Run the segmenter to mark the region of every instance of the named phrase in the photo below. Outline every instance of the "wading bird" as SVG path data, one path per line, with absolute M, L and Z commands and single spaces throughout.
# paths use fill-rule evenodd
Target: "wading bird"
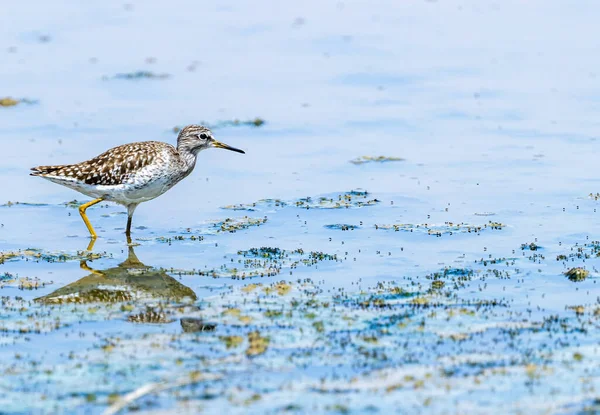
M 191 173 L 195 167 L 197 155 L 201 151 L 212 147 L 225 149 L 244 154 L 244 151 L 222 143 L 214 139 L 211 131 L 206 126 L 190 125 L 182 129 L 179 134 L 176 147 L 164 142 L 150 141 L 127 144 L 112 148 L 96 157 L 80 163 L 67 165 L 43 166 L 32 168 L 31 176 L 39 176 L 77 191 L 95 199 L 80 206 L 79 212 L 93 239 L 98 237 L 86 214 L 86 209 L 102 201 L 110 201 L 126 206 L 128 214 L 126 234 L 129 241 L 133 214 L 139 204 L 153 199 L 161 195 Z

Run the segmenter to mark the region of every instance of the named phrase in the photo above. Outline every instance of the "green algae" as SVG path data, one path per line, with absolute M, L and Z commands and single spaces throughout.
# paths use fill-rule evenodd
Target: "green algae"
M 37 277 L 19 276 L 4 272 L 6 273 L 0 275 L 0 288 L 9 287 L 15 287 L 21 290 L 36 290 L 42 288 L 53 283 L 52 281 L 42 281 Z
M 340 261 L 337 255 L 316 251 L 306 251 L 300 248 L 293 250 L 287 250 L 271 247 L 262 247 L 260 248 L 251 248 L 247 250 L 241 250 L 237 252 L 238 258 L 231 258 L 230 263 L 238 264 L 236 266 L 226 265 L 214 269 L 198 271 L 198 275 L 216 278 L 225 278 L 244 279 L 258 277 L 273 277 L 282 274 L 285 270 L 291 272 L 300 266 L 312 267 L 323 261 L 331 261 L 336 262 Z
M 88 251 L 80 251 L 75 254 L 63 252 L 49 252 L 38 249 L 30 248 L 32 249 L 28 249 L 0 252 L 0 264 L 3 264 L 8 261 L 21 261 L 23 260 L 28 261 L 47 262 L 51 263 L 56 262 L 60 262 L 77 261 L 98 259 L 104 257 L 105 255 Z
M 537 251 L 537 250 L 542 248 L 537 245 L 538 244 L 532 242 L 532 243 L 521 244 L 521 250 Z
M 398 232 L 411 232 L 424 233 L 435 236 L 450 235 L 457 233 L 480 233 L 486 230 L 502 230 L 507 225 L 497 222 L 493 222 L 491 221 L 482 225 L 476 225 L 465 223 L 460 223 L 446 222 L 443 224 L 430 224 L 426 223 L 422 224 L 376 224 L 374 228 L 384 230 L 392 230 Z
M 346 224 L 332 224 L 323 226 L 327 229 L 344 231 L 360 229 L 360 227 L 356 225 Z
M 234 233 L 240 230 L 247 229 L 254 226 L 261 226 L 267 222 L 267 218 L 251 218 L 246 216 L 239 218 L 227 218 L 221 221 L 218 221 L 212 224 L 213 228 L 217 228 L 217 232 Z
M 368 192 L 358 191 L 345 192 L 347 193 L 340 194 L 335 197 L 320 197 L 314 198 L 310 197 L 297 199 L 294 204 L 297 207 L 307 209 L 333 209 L 356 208 L 360 208 L 370 206 L 374 206 L 380 202 L 377 198 L 370 199 Z
M 227 205 L 220 208 L 222 209 L 229 210 L 254 211 L 258 208 L 262 208 L 266 207 L 271 208 L 278 208 L 287 206 L 288 203 L 283 201 L 279 199 L 262 199 L 253 203 L 247 204 Z
M 286 201 L 278 199 L 263 199 L 253 203 L 245 204 L 229 205 L 221 207 L 221 209 L 232 210 L 241 210 L 252 211 L 282 208 L 289 206 L 305 209 L 333 209 L 362 208 L 379 204 L 380 200 L 370 197 L 370 194 L 366 191 L 358 189 L 342 193 L 339 193 L 329 196 L 307 197 Z
M 155 238 L 156 241 L 171 244 L 177 241 L 192 241 L 203 242 L 206 235 L 217 235 L 223 233 L 236 233 L 236 232 L 263 225 L 268 221 L 267 217 L 255 218 L 244 216 L 243 217 L 233 218 L 228 218 L 220 220 L 209 221 L 201 227 L 196 229 L 188 228 L 184 232 L 177 235 L 169 236 L 160 236 Z
M 576 282 L 580 282 L 585 280 L 589 275 L 589 271 L 583 268 L 578 267 L 574 267 L 565 272 L 564 275 L 571 281 Z
M 224 293 L 203 298 L 203 312 L 187 309 L 181 317 L 213 322 L 221 331 L 218 336 L 189 335 L 182 325 L 182 334 L 154 332 L 108 334 L 99 338 L 85 353 L 71 355 L 62 367 L 42 362 L 37 370 L 29 375 L 29 382 L 48 381 L 49 377 L 63 390 L 66 386 L 59 373 L 82 374 L 84 368 L 100 367 L 100 371 L 86 372 L 91 385 L 102 385 L 94 379 L 119 378 L 119 383 L 112 382 L 108 393 L 95 386 L 78 389 L 70 385 L 69 390 L 80 393 L 63 399 L 62 404 L 72 406 L 80 397 L 94 396 L 95 404 L 104 405 L 116 402 L 115 396 L 157 381 L 173 384 L 182 372 L 206 373 L 235 380 L 241 371 L 244 384 L 248 385 L 246 376 L 267 364 L 272 371 L 297 370 L 318 362 L 327 367 L 339 367 L 350 362 L 361 371 L 350 376 L 328 375 L 310 376 L 293 390 L 304 396 L 315 391 L 323 398 L 337 396 L 341 393 L 378 393 L 395 395 L 417 390 L 434 393 L 440 382 L 458 390 L 466 390 L 460 382 L 482 380 L 498 383 L 515 370 L 526 379 L 538 381 L 552 373 L 545 367 L 552 358 L 547 356 L 544 367 L 525 357 L 527 351 L 555 336 L 572 336 L 577 325 L 573 319 L 539 322 L 505 321 L 510 311 L 500 303 L 477 297 L 469 301 L 415 293 L 407 295 L 410 283 L 382 282 L 362 292 L 337 290 L 332 294 L 323 293 L 311 280 L 281 281 L 268 285 L 256 284 L 230 288 Z M 57 311 L 66 312 L 68 308 L 52 309 L 51 313 L 32 314 L 21 311 L 25 323 L 18 330 L 28 336 L 36 330 L 54 330 L 77 321 L 94 321 L 121 316 L 126 312 L 112 314 L 97 306 L 94 312 L 80 310 L 75 320 L 54 322 Z M 236 393 L 236 401 L 242 406 L 273 398 L 270 394 L 291 390 L 277 380 L 262 380 Z M 165 310 L 152 306 L 151 312 L 130 314 L 127 319 L 133 323 L 168 324 L 174 317 Z M 206 398 L 206 388 L 178 388 L 168 395 L 187 403 Z M 497 346 L 493 353 L 473 354 L 470 342 L 477 338 L 490 344 L 510 346 L 506 351 Z M 285 258 L 285 251 L 278 248 L 252 250 L 252 255 Z M 9 315 L 23 308 L 23 303 L 7 307 Z M 432 371 L 429 362 L 435 357 L 442 370 Z M 457 268 L 447 268 L 447 275 L 468 273 Z M 576 349 L 569 356 L 588 356 L 590 352 Z M 23 372 L 7 373 L 7 379 L 19 378 Z M 318 407 L 333 406 L 326 398 Z M 326 363 L 321 359 L 325 343 L 327 354 Z M 234 398 L 212 396 L 231 403 Z M 198 350 L 198 354 L 190 355 L 190 350 Z M 576 363 L 586 359 L 571 358 Z

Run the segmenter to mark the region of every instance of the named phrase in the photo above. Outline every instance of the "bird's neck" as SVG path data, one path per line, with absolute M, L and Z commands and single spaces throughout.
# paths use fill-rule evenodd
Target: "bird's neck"
M 186 175 L 190 173 L 194 169 L 196 162 L 197 154 L 193 152 L 183 149 L 178 149 L 179 156 L 182 163 L 186 172 Z

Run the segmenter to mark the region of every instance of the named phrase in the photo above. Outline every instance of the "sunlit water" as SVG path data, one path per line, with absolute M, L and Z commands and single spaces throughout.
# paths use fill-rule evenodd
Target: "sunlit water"
M 63 412 L 101 413 L 136 389 L 156 382 L 162 387 L 128 403 L 127 408 L 153 412 L 302 413 L 595 413 L 600 410 L 600 292 L 598 281 L 597 145 L 599 97 L 597 17 L 600 6 L 593 2 L 537 2 L 316 2 L 290 3 L 84 2 L 5 2 L 0 19 L 0 95 L 37 101 L 0 109 L 0 204 L 0 284 L 4 309 L 0 315 L 0 405 L 2 413 Z M 134 248 L 129 250 L 124 240 L 125 210 L 105 203 L 87 211 L 100 237 L 88 253 L 88 233 L 71 201 L 84 196 L 27 174 L 31 166 L 82 161 L 118 144 L 149 139 L 175 142 L 173 127 L 202 121 L 219 127 L 219 121 L 265 119 L 265 125 L 214 128 L 216 138 L 247 151 L 246 156 L 214 149 L 201 154 L 194 173 L 162 197 L 138 207 L 134 219 Z M 350 163 L 362 156 L 399 157 L 402 161 Z M 117 75 L 147 71 L 159 78 L 121 79 Z M 565 271 L 582 266 L 590 275 L 567 278 Z

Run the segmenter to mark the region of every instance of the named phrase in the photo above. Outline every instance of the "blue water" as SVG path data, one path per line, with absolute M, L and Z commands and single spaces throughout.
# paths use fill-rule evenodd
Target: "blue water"
M 598 412 L 600 296 L 598 285 L 597 165 L 597 4 L 593 2 L 404 2 L 277 3 L 99 2 L 6 3 L 0 16 L 0 97 L 34 100 L 0 110 L 0 242 L 0 374 L 0 404 L 6 413 L 101 413 L 135 389 L 157 382 L 164 388 L 130 402 L 126 409 L 157 413 L 493 413 L 593 413 Z M 124 208 L 102 203 L 87 211 L 100 237 L 88 253 L 88 234 L 75 208 L 64 203 L 86 197 L 28 174 L 33 165 L 80 162 L 118 144 L 143 140 L 176 141 L 174 127 L 203 121 L 213 125 L 216 138 L 246 151 L 245 155 L 213 150 L 201 152 L 195 172 L 162 197 L 139 206 L 134 217 L 134 251 L 128 249 L 123 232 L 126 220 Z M 590 271 L 584 281 L 570 281 L 563 273 L 576 266 Z M 350 164 L 361 156 L 403 158 L 399 161 Z M 210 326 L 215 330 L 185 332 L 185 318 Z M 226 125 L 230 120 L 252 120 L 258 117 L 267 122 L 259 127 Z M 169 77 L 122 79 L 114 76 L 140 71 Z M 521 249 L 534 242 L 539 250 Z

